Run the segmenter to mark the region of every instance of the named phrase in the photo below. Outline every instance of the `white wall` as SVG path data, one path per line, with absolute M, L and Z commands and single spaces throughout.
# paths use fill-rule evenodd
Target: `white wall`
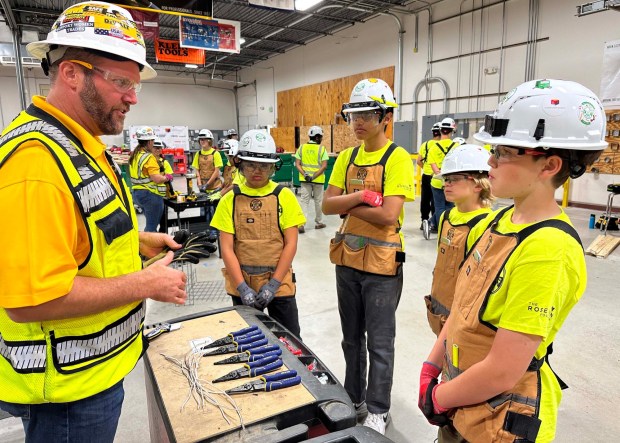
M 239 91 L 240 100 L 246 105 L 244 112 L 251 114 L 251 103 L 256 103 L 255 113 L 259 125 L 271 125 L 277 120 L 276 92 L 397 64 L 397 25 L 392 17 L 382 16 L 363 24 L 357 24 L 333 36 L 326 37 L 241 71 L 240 77 L 243 82 L 256 82 L 256 93 L 249 87 Z M 599 93 L 604 41 L 617 39 L 618 12 L 608 11 L 576 18 L 576 6 L 584 2 L 579 0 L 540 0 L 540 6 L 537 38 L 549 38 L 536 46 L 535 77 L 559 78 L 577 81 Z M 505 48 L 502 61 L 500 50 L 466 57 L 454 59 L 431 64 L 431 75 L 446 80 L 450 89 L 450 97 L 473 97 L 449 100 L 447 112 L 456 113 L 493 110 L 502 94 L 525 80 L 526 45 Z M 503 34 L 505 47 L 525 42 L 528 36 L 529 0 L 509 0 L 504 4 L 499 4 L 432 25 L 432 61 L 501 46 Z M 401 16 L 405 31 L 404 40 L 403 88 L 400 120 L 412 120 L 414 116 L 413 96 L 416 85 L 424 78 L 429 61 L 428 30 L 429 13 L 419 12 L 418 51 L 414 53 L 415 21 L 413 15 Z M 571 184 L 570 201 L 605 204 L 607 195 L 606 184 L 620 181 L 620 176 L 589 174 Z M 426 92 L 423 87 L 418 98 L 417 118 L 443 113 L 443 90 L 437 83 L 432 83 L 429 98 L 438 101 L 426 104 Z M 459 6 L 465 11 L 483 5 L 483 0 L 447 1 L 434 5 L 432 16 L 433 21 L 459 14 Z M 484 68 L 502 68 L 501 73 L 486 75 Z M 502 17 L 505 13 L 506 21 L 503 28 Z M 486 94 L 490 97 L 477 97 Z

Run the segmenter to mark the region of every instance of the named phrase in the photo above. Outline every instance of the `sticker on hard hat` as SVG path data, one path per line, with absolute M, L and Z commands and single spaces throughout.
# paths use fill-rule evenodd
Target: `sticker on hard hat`
M 548 96 L 539 96 L 542 103 L 542 108 L 545 113 L 550 116 L 558 116 L 562 114 L 566 111 L 566 106 L 557 99 L 549 99 Z
M 514 88 L 506 94 L 500 102 L 499 105 L 503 104 L 507 101 L 516 93 L 517 89 L 518 88 Z
M 265 135 L 261 133 L 257 133 L 255 138 L 256 138 L 257 141 L 262 142 L 266 140 L 266 136 Z
M 596 110 L 593 104 L 589 102 L 582 102 L 579 108 L 579 118 L 580 122 L 586 125 L 590 125 L 594 121 L 596 117 Z
M 365 87 L 366 86 L 365 83 L 361 82 L 357 84 L 354 89 L 354 92 L 358 92 L 362 91 Z

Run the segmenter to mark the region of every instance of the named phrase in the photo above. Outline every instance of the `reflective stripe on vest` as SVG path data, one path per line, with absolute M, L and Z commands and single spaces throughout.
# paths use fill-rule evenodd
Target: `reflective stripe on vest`
M 157 160 L 150 152 L 142 152 L 137 159 L 135 157 L 130 167 L 131 182 L 135 190 L 136 189 L 140 189 L 147 190 L 155 194 L 165 196 L 166 194 L 166 187 L 165 183 L 159 184 L 155 183 L 144 171 L 144 166 L 151 156 Z
M 27 323 L 16 323 L 10 319 L 5 309 L 0 309 L 0 355 L 0 401 L 29 404 L 76 401 L 96 394 L 116 384 L 132 370 L 144 350 L 141 332 L 145 308 L 143 302 L 134 302 L 102 312 L 74 318 Z M 88 253 L 78 265 L 77 277 L 110 278 L 138 271 L 142 268 L 139 252 L 139 242 L 136 216 L 131 198 L 118 168 L 109 155 L 105 155 L 115 175 L 111 179 L 82 147 L 82 142 L 55 118 L 38 108 L 31 106 L 13 121 L 0 141 L 0 169 L 21 145 L 35 141 L 36 149 L 45 148 L 54 158 L 79 211 L 88 236 Z M 83 357 L 65 358 L 65 363 L 58 363 L 59 350 L 56 343 L 81 342 Z M 67 355 L 75 346 L 61 348 L 62 355 Z M 118 185 L 120 193 L 112 183 L 113 178 Z M 96 345 L 87 350 L 87 343 Z
M 44 372 L 46 363 L 46 341 L 17 342 L 5 341 L 0 332 L 0 354 L 9 362 L 16 372 L 25 373 Z
M 524 240 L 539 229 L 548 228 L 560 229 L 581 244 L 579 237 L 574 228 L 567 223 L 559 220 L 546 220 L 532 225 L 516 233 L 501 234 L 495 230 L 495 226 L 510 207 L 498 213 L 493 221 L 482 235 L 472 247 L 465 260 L 458 278 L 454 300 L 451 309 L 449 326 L 446 334 L 443 377 L 447 380 L 453 379 L 485 358 L 492 346 L 496 333 L 496 327 L 481 320 L 489 298 L 501 278 L 504 267 L 511 256 L 517 250 Z M 541 422 L 538 416 L 540 408 L 540 369 L 546 358 L 539 359 L 534 358 L 526 372 L 513 388 L 479 404 L 457 408 L 453 418 L 453 425 L 467 441 L 493 441 L 497 435 L 504 435 L 507 441 L 513 441 L 517 438 L 525 438 L 529 441 L 535 441 Z M 489 403 L 501 403 L 506 399 L 510 400 L 508 406 L 500 408 L 489 414 Z M 453 363 L 453 346 L 458 345 L 458 367 Z

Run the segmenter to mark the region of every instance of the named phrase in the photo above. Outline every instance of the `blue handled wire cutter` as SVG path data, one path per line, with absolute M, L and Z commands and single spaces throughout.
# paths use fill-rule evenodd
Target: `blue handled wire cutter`
M 263 334 L 248 337 L 244 339 L 240 339 L 230 344 L 216 348 L 207 349 L 203 356 L 207 356 L 224 354 L 231 353 L 240 353 L 250 349 L 266 345 L 268 344 L 268 341 Z
M 227 394 L 232 394 L 251 393 L 259 391 L 263 391 L 268 392 L 297 385 L 301 383 L 301 378 L 295 370 L 286 370 L 288 371 L 279 372 L 274 374 L 261 376 L 259 379 L 249 382 L 226 391 Z
M 203 349 L 212 348 L 232 343 L 236 340 L 240 338 L 245 338 L 256 335 L 262 334 L 259 328 L 254 324 L 253 326 L 236 331 L 230 333 L 226 336 L 222 338 L 218 339 L 211 343 L 203 347 Z
M 253 377 L 274 371 L 283 366 L 283 362 L 278 356 L 269 356 L 257 361 L 251 362 L 244 364 L 242 368 L 234 370 L 223 376 L 214 380 L 213 383 L 222 382 L 247 377 Z
M 282 350 L 276 345 L 267 345 L 247 350 L 242 353 L 229 357 L 225 359 L 214 362 L 214 365 L 232 364 L 239 363 L 251 362 L 256 361 L 271 355 L 279 356 L 282 354 Z

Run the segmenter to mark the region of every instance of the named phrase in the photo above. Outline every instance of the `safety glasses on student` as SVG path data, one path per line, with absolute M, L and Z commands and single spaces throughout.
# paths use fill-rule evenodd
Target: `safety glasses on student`
M 473 177 L 467 175 L 461 174 L 453 174 L 445 176 L 442 179 L 444 184 L 452 184 L 465 180 L 472 179 Z
M 268 171 L 271 166 L 273 166 L 273 163 L 260 162 L 256 162 L 244 161 L 243 164 L 243 169 L 252 170 L 257 170 L 263 172 Z
M 359 118 L 361 118 L 365 122 L 369 122 L 375 120 L 380 120 L 382 115 L 381 111 L 373 110 L 368 111 L 353 112 L 346 114 L 346 121 L 349 123 L 353 122 Z
M 80 65 L 101 75 L 105 80 L 109 82 L 121 93 L 126 93 L 133 89 L 136 94 L 140 92 L 142 84 L 120 75 L 115 74 L 110 71 L 102 69 L 91 64 L 83 61 L 73 59 L 69 61 Z
M 516 147 L 510 147 L 498 145 L 491 148 L 490 153 L 498 163 L 504 163 L 509 162 L 514 160 L 520 156 L 526 155 L 537 156 L 543 156 L 547 155 L 546 153 L 532 149 Z

